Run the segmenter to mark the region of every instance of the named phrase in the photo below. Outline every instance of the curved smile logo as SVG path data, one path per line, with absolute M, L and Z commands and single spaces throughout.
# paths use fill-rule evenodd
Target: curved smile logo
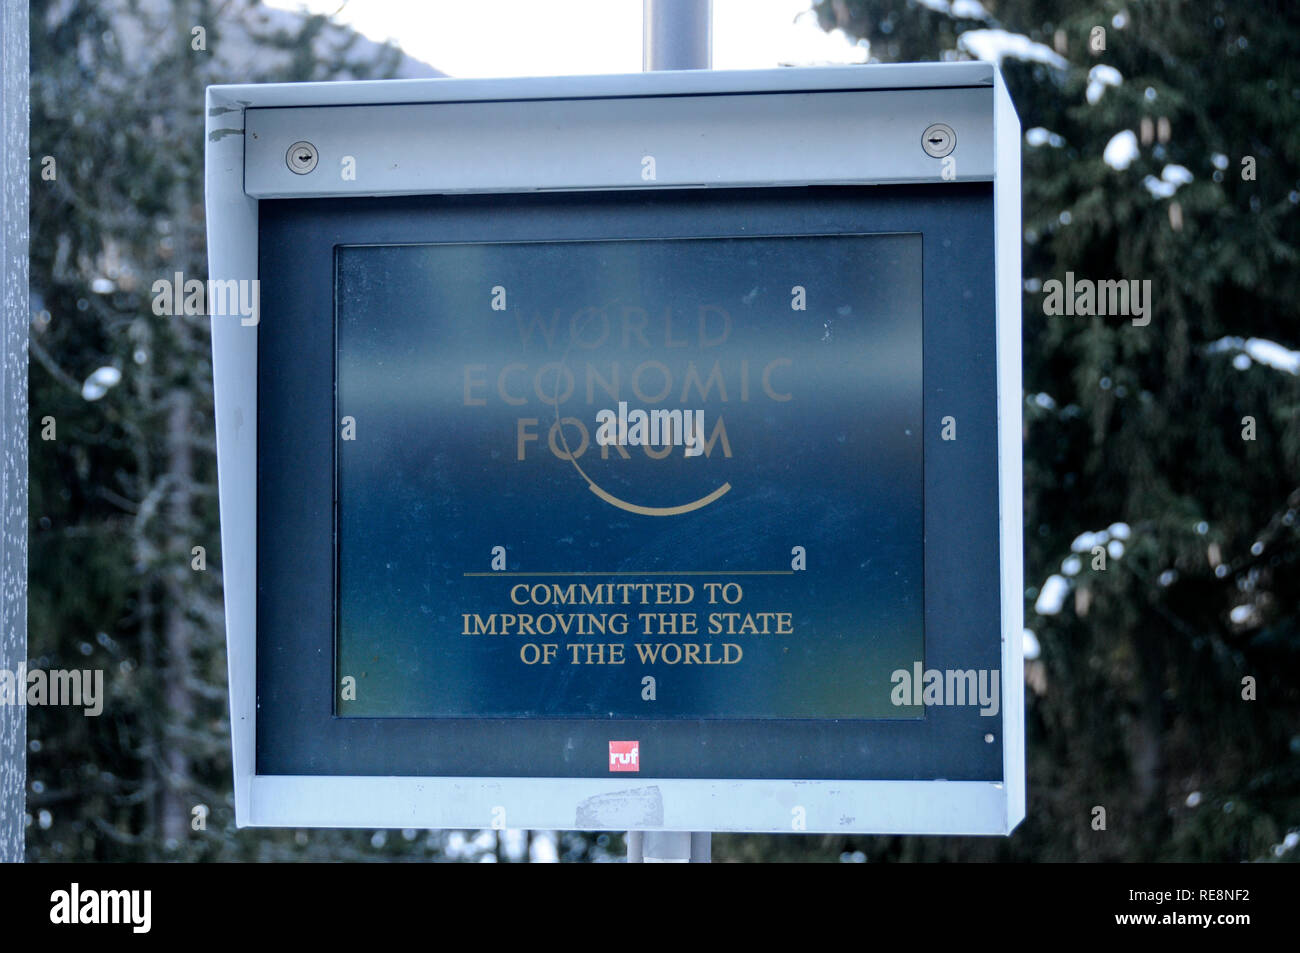
M 554 457 L 569 462 L 595 496 L 618 509 L 645 516 L 660 517 L 687 514 L 712 504 L 733 488 L 725 480 L 708 492 L 686 502 L 670 505 L 653 505 L 632 501 L 606 487 L 619 477 L 606 478 L 579 461 L 590 451 L 625 473 L 642 465 L 633 463 L 628 448 L 640 448 L 645 464 L 665 463 L 679 446 L 684 460 L 718 457 L 729 460 L 734 455 L 723 415 L 714 416 L 711 430 L 706 427 L 704 410 L 655 406 L 672 400 L 727 403 L 727 380 L 717 360 L 704 373 L 690 353 L 692 342 L 701 351 L 722 346 L 731 335 L 731 316 L 723 307 L 701 305 L 698 314 L 698 342 L 675 336 L 672 309 L 663 312 L 663 361 L 651 358 L 632 364 L 626 362 L 627 352 L 652 345 L 647 338 L 648 312 L 632 306 L 582 308 L 570 316 L 568 341 L 558 360 L 539 366 L 534 379 L 535 394 L 555 411 L 545 439 Z M 581 391 L 589 408 L 602 393 L 618 403 L 596 411 L 594 440 L 589 424 L 579 417 L 562 415 L 565 404 L 582 402 Z M 520 418 L 517 427 L 518 459 L 524 460 L 526 444 L 541 437 L 528 426 L 540 424 L 537 419 Z M 630 385 L 631 395 L 650 409 L 630 408 L 619 389 Z M 744 398 L 749 400 L 748 363 L 742 361 Z M 555 326 L 548 335 L 543 327 L 538 335 L 549 344 L 555 340 Z M 685 362 L 667 359 L 679 348 L 687 352 Z M 662 485 L 665 468 L 656 469 L 654 483 Z M 575 350 L 582 353 L 586 360 L 569 365 Z M 771 387 L 769 368 L 763 374 L 764 388 Z M 707 478 L 696 468 L 696 474 L 685 471 L 689 479 Z
M 596 414 L 597 428 L 596 443 L 602 447 L 649 446 L 683 446 L 685 457 L 700 456 L 704 451 L 704 410 L 633 410 L 629 413 L 626 401 L 620 401 L 617 412 L 605 408 Z M 657 516 L 679 515 L 707 506 L 730 490 L 730 483 L 725 483 L 707 495 L 685 504 L 667 507 L 649 507 L 619 499 L 601 488 L 583 470 L 571 454 L 569 459 L 586 481 L 592 492 L 605 501 L 619 508 L 644 515 Z
M 754 465 L 773 464 L 773 429 L 781 426 L 774 408 L 792 400 L 791 358 L 776 327 L 752 329 L 752 315 L 743 335 L 734 335 L 730 310 L 718 304 L 660 306 L 655 313 L 644 307 L 614 301 L 590 306 L 522 309 L 480 341 L 497 352 L 495 361 L 464 364 L 462 406 L 496 408 L 483 417 L 509 418 L 514 461 L 547 482 L 570 468 L 601 502 L 628 513 L 654 518 L 693 513 L 725 497 L 732 489 L 738 433 L 743 434 Z M 641 273 L 629 264 L 626 274 Z

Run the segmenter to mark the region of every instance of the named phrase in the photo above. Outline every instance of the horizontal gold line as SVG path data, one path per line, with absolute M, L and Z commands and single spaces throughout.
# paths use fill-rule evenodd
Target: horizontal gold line
M 791 575 L 795 570 L 752 570 L 748 571 L 728 570 L 715 571 L 577 571 L 531 572 L 496 571 L 480 572 L 464 572 L 463 577 L 516 577 L 525 576 L 540 577 L 563 576 L 671 576 L 730 575 Z

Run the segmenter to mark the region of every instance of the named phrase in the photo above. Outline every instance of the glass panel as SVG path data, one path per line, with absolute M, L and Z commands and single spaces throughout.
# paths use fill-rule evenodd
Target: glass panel
M 894 704 L 892 673 L 923 659 L 922 536 L 922 240 L 919 233 L 710 239 L 344 246 L 336 254 L 338 416 L 355 422 L 338 444 L 338 678 L 356 678 L 355 698 L 339 702 L 339 715 L 377 717 L 915 718 L 920 708 Z

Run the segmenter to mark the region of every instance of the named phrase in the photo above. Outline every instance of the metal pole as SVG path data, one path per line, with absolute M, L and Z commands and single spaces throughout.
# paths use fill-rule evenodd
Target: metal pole
M 712 0 L 643 0 L 643 71 L 698 69 L 711 69 L 712 23 Z
M 643 0 L 643 71 L 711 69 L 712 23 L 712 0 Z M 627 863 L 683 862 L 711 863 L 711 833 L 705 832 L 629 831 L 627 835 Z
M 0 0 L 0 337 L 4 338 L 0 361 L 0 534 L 0 668 L 14 674 L 25 667 L 27 647 L 28 369 L 28 341 L 30 302 L 28 279 L 29 139 L 29 16 L 27 0 Z M 0 704 L 0 862 L 22 862 L 24 855 L 26 708 L 19 704 Z M 15 692 L 25 692 L 25 683 L 15 686 Z
M 711 863 L 711 834 L 707 832 L 629 831 L 627 863 Z

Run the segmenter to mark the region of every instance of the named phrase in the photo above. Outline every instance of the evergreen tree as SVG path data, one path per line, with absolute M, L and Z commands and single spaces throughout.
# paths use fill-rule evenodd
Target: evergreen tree
M 1042 650 L 1027 666 L 1028 819 L 1011 839 L 811 838 L 771 846 L 786 853 L 860 850 L 868 859 L 1004 859 L 1295 860 L 1299 852 L 1279 846 L 1300 816 L 1300 695 L 1297 690 L 1300 604 L 1300 340 L 1296 323 L 1300 215 L 1300 71 L 1291 55 L 1300 40 L 1300 8 L 1288 3 L 1117 2 L 819 0 L 820 24 L 869 41 L 873 61 L 950 60 L 1007 51 L 1001 63 L 1023 127 L 1026 620 Z M 1135 326 L 1129 318 L 1045 314 L 1044 285 L 1070 272 L 1081 278 L 1150 280 L 1154 305 L 1148 326 Z M 726 839 L 718 853 L 764 850 Z M 1105 809 L 1105 830 L 1096 829 L 1097 806 Z
M 32 228 L 30 664 L 44 669 L 105 669 L 103 715 L 87 718 L 79 708 L 35 707 L 29 710 L 28 858 L 94 860 L 440 857 L 447 836 L 353 832 L 235 831 L 233 821 L 208 318 L 154 313 L 154 281 L 207 278 L 203 204 L 204 88 L 213 83 L 349 79 L 435 73 L 317 17 L 303 18 L 236 0 L 32 0 Z

